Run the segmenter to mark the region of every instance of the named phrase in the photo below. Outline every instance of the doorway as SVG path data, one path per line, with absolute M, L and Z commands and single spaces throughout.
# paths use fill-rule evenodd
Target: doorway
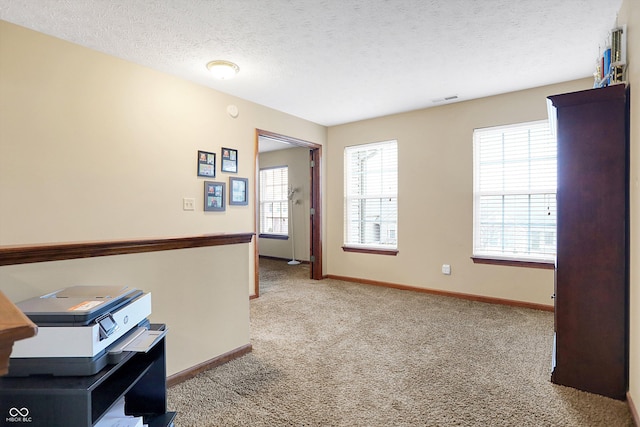
M 259 221 L 260 207 L 258 190 L 260 141 L 266 139 L 270 141 L 281 143 L 285 146 L 296 147 L 303 147 L 309 150 L 309 180 L 310 185 L 309 204 L 310 208 L 309 212 L 310 230 L 309 237 L 310 249 L 309 258 L 311 279 L 318 280 L 323 279 L 322 268 L 322 241 L 321 181 L 322 145 L 256 128 L 255 146 L 255 201 L 256 199 L 254 225 L 256 237 L 254 258 L 255 262 L 254 269 L 255 273 L 254 294 L 252 298 L 259 298 L 259 246 L 258 239 L 260 228 Z

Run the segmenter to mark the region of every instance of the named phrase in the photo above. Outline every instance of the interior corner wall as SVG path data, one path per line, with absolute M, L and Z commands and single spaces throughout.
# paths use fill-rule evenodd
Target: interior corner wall
M 618 18 L 620 25 L 627 24 L 627 60 L 628 64 L 627 77 L 631 90 L 630 159 L 630 233 L 631 237 L 630 248 L 630 329 L 629 345 L 630 353 L 629 394 L 635 406 L 636 414 L 640 414 L 640 3 L 636 0 L 624 0 Z
M 551 296 L 554 292 L 554 270 L 475 264 L 471 261 L 473 229 L 473 129 L 547 119 L 546 96 L 591 88 L 591 78 L 400 114 L 331 127 L 328 132 L 330 174 L 327 178 L 328 195 L 327 230 L 328 274 L 390 283 L 428 289 L 476 295 L 552 306 Z M 346 146 L 394 139 L 398 141 L 398 256 L 343 252 L 343 151 Z M 451 275 L 442 275 L 442 264 L 451 264 Z
M 248 177 L 251 196 L 255 187 L 255 129 L 259 128 L 322 144 L 327 136 L 325 127 L 138 65 L 5 22 L 0 20 L 0 200 L 5 208 L 0 210 L 0 245 L 193 235 L 206 233 L 254 231 L 255 199 L 250 197 L 248 206 L 227 206 L 225 212 L 204 212 L 204 180 L 227 182 L 231 176 Z M 197 177 L 197 150 L 213 151 L 217 156 L 215 178 Z M 221 147 L 237 148 L 239 162 L 237 175 L 220 171 Z M 183 211 L 184 197 L 196 199 L 195 211 Z M 230 103 L 239 106 L 239 117 L 231 118 L 225 110 Z
M 0 20 L 0 245 L 35 245 L 43 243 L 175 237 L 214 233 L 255 232 L 256 128 L 325 145 L 327 128 L 175 77 Z M 196 249 L 0 267 L 0 288 L 13 302 L 76 284 L 124 284 L 152 291 L 154 321 L 171 323 L 167 344 L 169 375 L 223 354 L 249 342 L 248 296 L 254 285 L 255 243 Z M 225 212 L 204 212 L 204 180 L 197 175 L 197 150 L 209 151 L 217 154 L 217 176 L 209 180 L 227 183 L 231 175 L 249 178 L 249 206 L 227 206 Z M 239 161 L 237 175 L 220 172 L 221 147 L 237 148 Z M 183 197 L 196 199 L 194 211 L 183 211 Z M 225 112 L 228 104 L 238 105 L 239 115 L 235 120 Z
M 310 165 L 309 148 L 301 147 L 296 147 L 287 149 L 267 152 L 259 155 L 259 168 L 266 168 L 282 166 L 288 166 L 289 185 L 296 189 L 289 230 L 289 239 L 285 240 L 268 238 L 259 238 L 258 246 L 260 255 L 279 258 L 291 259 L 293 255 L 292 238 L 295 243 L 295 259 L 303 261 L 309 261 L 311 235 L 310 226 L 310 199 L 311 195 L 310 186 Z M 291 227 L 293 225 L 293 234 Z

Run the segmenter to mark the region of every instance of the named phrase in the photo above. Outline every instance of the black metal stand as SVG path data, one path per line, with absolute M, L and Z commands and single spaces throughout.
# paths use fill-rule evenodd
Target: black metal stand
M 5 426 L 28 425 L 32 427 L 69 426 L 93 426 L 121 397 L 125 397 L 125 414 L 144 417 L 144 422 L 151 427 L 172 426 L 176 413 L 166 411 L 166 371 L 165 340 L 163 337 L 148 353 L 130 353 L 115 365 L 109 365 L 95 375 L 74 377 L 34 376 L 22 378 L 0 378 L 0 425 Z M 164 330 L 165 324 L 151 324 L 151 330 Z

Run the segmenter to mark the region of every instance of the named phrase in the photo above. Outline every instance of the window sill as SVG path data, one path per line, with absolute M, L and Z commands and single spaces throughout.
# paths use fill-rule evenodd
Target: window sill
M 289 236 L 288 235 L 268 234 L 259 234 L 259 238 L 273 239 L 280 240 L 288 240 L 289 238 Z
M 471 258 L 475 264 L 483 264 L 498 265 L 520 267 L 530 268 L 547 269 L 555 269 L 555 263 L 548 261 L 529 261 L 509 259 L 505 259 L 485 257 L 473 256 Z
M 387 249 L 371 248 L 357 247 L 347 246 L 343 246 L 342 248 L 344 252 L 364 253 L 369 254 L 385 255 L 396 256 L 400 252 L 396 249 Z

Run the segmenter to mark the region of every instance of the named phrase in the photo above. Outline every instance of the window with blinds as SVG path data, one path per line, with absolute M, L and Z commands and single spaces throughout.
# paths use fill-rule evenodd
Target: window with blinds
M 344 152 L 345 176 L 345 211 L 344 226 L 345 230 L 344 241 L 345 246 L 352 247 L 387 249 L 397 249 L 397 184 L 398 166 L 397 141 L 390 141 L 346 147 Z
M 260 226 L 260 234 L 288 236 L 288 167 L 278 167 L 261 169 L 259 173 Z
M 506 126 L 474 130 L 474 256 L 509 260 L 546 262 L 555 260 L 556 237 L 557 146 L 555 137 L 551 132 L 547 120 Z

